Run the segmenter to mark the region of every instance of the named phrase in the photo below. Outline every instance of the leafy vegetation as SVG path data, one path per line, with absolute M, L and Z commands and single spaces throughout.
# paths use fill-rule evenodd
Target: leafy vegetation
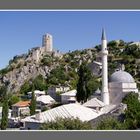
M 65 85 L 65 82 L 70 80 L 70 78 L 66 72 L 64 68 L 65 67 L 59 66 L 57 68 L 53 69 L 50 73 L 50 74 L 47 79 L 48 80 L 48 84 L 51 85 L 57 85 L 62 84 L 60 85 Z
M 48 88 L 47 83 L 45 77 L 44 79 L 42 75 L 38 75 L 35 79 L 27 81 L 21 86 L 20 93 L 24 95 L 24 94 L 28 94 L 26 93 L 32 91 L 32 90 L 33 84 L 35 89 L 43 91 L 44 89 L 46 91 Z M 30 82 L 31 81 L 33 82 Z
M 118 120 L 114 118 L 110 118 L 112 117 L 103 120 L 98 124 L 97 129 L 100 130 L 132 130 L 139 129 L 140 127 L 140 103 L 138 99 L 138 94 L 134 93 L 130 93 L 128 94 L 127 94 L 123 100 L 123 103 L 127 104 L 127 109 L 125 110 L 124 117 L 123 121 L 121 122 Z
M 7 67 L 0 70 L 0 75 L 4 75 L 13 70 L 13 68 L 11 67 Z
M 4 100 L 5 95 L 7 92 L 7 87 L 5 86 L 1 86 L 0 89 L 0 102 L 3 102 Z
M 46 79 L 44 79 L 42 75 L 38 75 L 32 82 L 32 83 L 34 86 L 34 88 L 42 91 L 45 90 L 47 90 L 48 86 L 47 87 Z
M 45 65 L 50 66 L 52 65 L 52 62 L 53 60 L 51 56 L 46 54 L 41 61 L 41 65 Z
M 50 74 L 46 75 L 48 79 L 42 78 L 44 77 L 40 75 L 35 78 L 35 79 L 31 81 L 34 83 L 35 89 L 43 90 L 47 90 L 49 86 L 62 85 L 66 86 L 70 86 L 72 90 L 73 89 L 77 88 L 77 85 L 79 77 L 77 71 L 80 65 L 80 63 L 84 62 L 89 63 L 88 60 L 92 61 L 97 59 L 95 59 L 101 49 L 101 45 L 98 45 L 94 48 L 81 50 L 77 50 L 67 53 L 63 55 L 62 59 L 59 59 L 48 54 L 45 55 L 41 61 L 40 67 L 41 66 L 49 66 L 47 67 L 53 66 L 51 71 Z M 108 46 L 109 54 L 108 60 L 109 64 L 108 63 L 109 72 L 109 76 L 117 69 L 120 64 L 124 64 L 125 66 L 125 70 L 131 74 L 135 79 L 138 84 L 139 89 L 140 87 L 140 76 L 139 78 L 140 72 L 140 60 L 139 62 L 140 56 L 140 47 L 136 45 L 129 45 L 133 42 L 124 42 L 123 40 L 119 40 L 117 41 L 113 40 L 113 41 L 108 42 Z M 27 55 L 16 56 L 10 61 L 9 62 L 9 66 L 8 66 L 4 69 L 0 70 L 0 74 L 3 75 L 16 68 L 20 67 L 20 60 L 25 60 L 23 59 L 27 57 Z M 92 79 L 89 79 L 88 83 L 86 83 L 90 90 L 91 91 L 95 91 L 100 85 L 100 84 L 96 77 L 92 76 Z M 25 94 L 33 89 L 31 89 L 31 84 L 27 81 L 25 81 L 25 82 L 21 87 L 20 94 Z M 12 65 L 16 63 L 16 66 Z M 0 97 L 1 99 L 1 95 L 0 93 Z M 28 63 L 27 60 L 26 63 Z
M 126 55 L 131 56 L 138 59 L 140 58 L 140 50 L 139 46 L 135 45 L 129 45 L 125 47 L 124 52 L 126 52 L 122 55 Z
M 20 101 L 20 98 L 16 95 L 12 95 L 9 99 L 8 103 L 10 108 L 11 108 L 12 105 Z
M 32 97 L 30 105 L 30 115 L 34 115 L 36 110 L 36 99 L 34 94 L 34 90 L 32 90 Z
M 131 45 L 132 42 L 127 42 L 127 43 L 122 40 L 118 40 L 118 41 L 113 40 L 113 41 L 108 42 L 108 47 L 109 53 L 108 60 L 109 76 L 117 69 L 120 67 L 120 64 L 124 64 L 125 66 L 125 71 L 129 72 L 134 77 L 136 81 L 137 82 L 139 83 L 140 81 L 139 75 L 140 73 L 139 61 L 140 57 L 140 46 L 135 45 Z M 97 51 L 98 53 L 101 49 L 101 45 L 98 45 L 95 47 Z M 138 87 L 140 87 L 140 83 L 139 85 L 138 83 Z
M 25 81 L 25 83 L 21 86 L 20 93 L 24 95 L 25 93 L 26 95 L 28 91 L 29 93 L 32 89 L 32 87 L 30 83 L 28 82 L 30 81 Z
M 0 70 L 0 75 L 4 75 L 13 70 L 16 68 L 17 68 L 17 69 L 21 67 L 22 63 L 17 61 L 19 61 L 19 60 L 24 58 L 26 55 L 25 53 L 24 55 L 18 56 L 14 56 L 13 59 L 12 58 L 9 62 L 9 65 L 7 67 Z
M 57 118 L 56 121 L 52 122 L 49 122 L 44 124 L 39 128 L 42 130 L 88 130 L 92 129 L 91 125 L 89 124 L 91 123 L 85 122 L 80 121 L 77 117 L 76 119 L 72 118 L 67 118 L 63 119 L 61 118 Z
M 93 92 L 94 91 L 98 88 L 98 83 L 93 77 L 90 70 L 89 69 L 86 64 L 83 63 L 80 67 L 78 73 L 79 79 L 77 85 L 77 93 L 76 95 L 77 101 L 82 103 L 86 102 L 88 98 Z
M 127 109 L 125 113 L 125 119 L 124 124 L 126 125 L 127 129 L 136 129 L 140 128 L 140 103 L 138 99 L 138 94 L 134 93 L 131 93 L 127 95 L 126 96 L 123 100 L 123 103 L 127 104 Z
M 2 94 L 4 94 L 4 99 L 2 109 L 2 115 L 1 126 L 1 130 L 6 130 L 6 129 L 8 125 L 8 114 L 9 110 L 8 101 L 7 91 L 6 90 L 3 92 L 6 92 Z
M 109 118 L 102 120 L 98 125 L 96 129 L 99 130 L 121 130 L 125 129 L 124 125 L 119 121 L 117 119 L 110 117 Z

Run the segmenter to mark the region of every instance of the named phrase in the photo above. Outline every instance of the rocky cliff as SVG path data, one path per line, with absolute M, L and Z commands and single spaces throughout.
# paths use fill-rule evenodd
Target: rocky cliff
M 98 77 L 102 76 L 101 75 L 101 69 L 102 67 L 100 53 L 99 53 L 101 49 L 101 45 L 95 46 L 97 47 L 81 50 L 77 50 L 63 54 L 51 52 L 52 53 L 47 53 L 43 55 L 39 56 L 39 61 L 36 61 L 35 57 L 32 57 L 32 54 L 35 54 L 36 49 L 32 49 L 28 54 L 24 54 L 19 56 L 15 56 L 12 60 L 9 61 L 9 65 L 4 69 L 0 70 L 0 85 L 4 85 L 7 81 L 9 83 L 8 87 L 8 91 L 13 92 L 18 92 L 23 84 L 31 79 L 34 79 L 36 76 L 41 75 L 47 80 L 53 82 L 51 83 L 59 84 L 59 81 L 62 80 L 60 83 L 65 84 L 65 83 L 69 85 L 74 84 L 76 77 L 77 71 L 79 66 L 83 61 L 87 63 L 91 69 L 93 74 Z M 139 49 L 140 48 L 135 45 L 131 46 L 127 43 L 121 40 L 119 43 L 115 41 L 111 41 L 108 43 L 109 57 L 108 55 L 109 69 L 109 75 L 113 73 L 115 69 L 117 69 L 119 64 L 124 64 L 127 71 L 133 75 L 137 83 L 140 85 L 140 77 L 139 79 L 140 69 L 139 65 L 140 63 L 140 57 L 139 53 L 140 53 Z M 51 73 L 50 79 L 47 79 L 48 78 Z

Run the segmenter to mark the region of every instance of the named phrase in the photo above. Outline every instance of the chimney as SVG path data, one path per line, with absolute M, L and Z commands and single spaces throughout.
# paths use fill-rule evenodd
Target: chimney
M 35 113 L 35 119 L 39 121 L 41 120 L 41 113 L 40 109 L 37 113 L 36 115 Z

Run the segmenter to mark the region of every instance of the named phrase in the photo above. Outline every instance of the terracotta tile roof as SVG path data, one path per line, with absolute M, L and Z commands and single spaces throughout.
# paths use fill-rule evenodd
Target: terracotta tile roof
M 11 106 L 25 107 L 30 105 L 30 101 L 20 101 L 15 104 Z

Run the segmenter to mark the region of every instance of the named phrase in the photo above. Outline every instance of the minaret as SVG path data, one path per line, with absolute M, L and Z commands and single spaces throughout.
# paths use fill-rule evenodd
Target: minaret
M 102 58 L 102 100 L 107 106 L 109 103 L 109 99 L 108 84 L 108 64 L 107 55 L 108 57 L 107 42 L 104 28 L 102 31 L 102 39 L 101 37 L 102 41 L 102 48 L 101 52 Z

